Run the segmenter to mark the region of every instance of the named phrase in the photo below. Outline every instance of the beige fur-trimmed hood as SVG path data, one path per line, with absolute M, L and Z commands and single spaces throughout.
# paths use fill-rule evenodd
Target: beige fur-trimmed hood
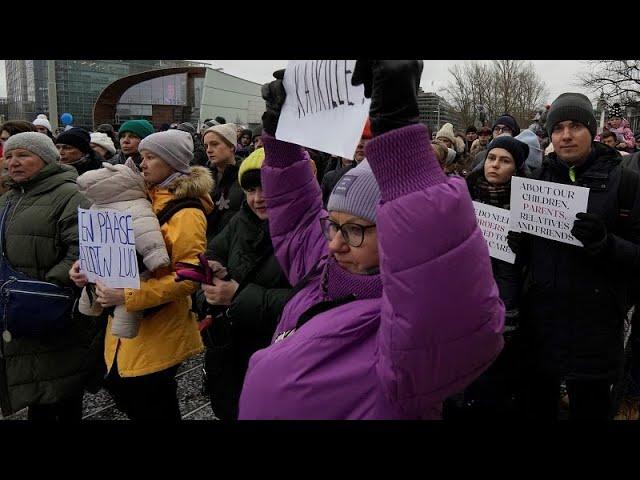
M 170 184 L 168 189 L 177 199 L 188 198 L 199 198 L 209 194 L 213 189 L 214 182 L 210 171 L 206 167 L 196 166 L 191 168 L 191 174 L 180 177 Z
M 211 198 L 210 193 L 213 189 L 214 182 L 211 173 L 208 168 L 199 166 L 193 166 L 189 174 L 178 178 L 174 181 L 165 189 L 152 189 L 151 194 L 156 200 L 154 203 L 154 210 L 160 211 L 164 202 L 172 199 L 193 198 L 200 199 L 208 214 L 213 210 L 213 202 Z M 157 201 L 164 191 L 171 198 L 165 199 L 159 202 Z

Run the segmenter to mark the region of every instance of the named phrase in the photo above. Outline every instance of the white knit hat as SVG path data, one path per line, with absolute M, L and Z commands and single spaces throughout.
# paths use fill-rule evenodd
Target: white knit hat
M 112 139 L 104 133 L 100 132 L 94 132 L 90 134 L 90 143 L 95 144 L 105 149 L 113 155 L 115 155 L 116 149 Z
M 207 129 L 204 133 L 203 138 L 209 132 L 214 132 L 219 135 L 227 141 L 231 146 L 236 147 L 237 143 L 237 128 L 236 124 L 232 123 L 225 124 L 215 125 Z
M 449 139 L 452 143 L 454 146 L 456 143 L 454 129 L 452 124 L 450 123 L 445 123 L 437 133 L 436 135 L 436 139 L 443 137 Z
M 50 123 L 46 115 L 44 114 L 39 114 L 35 120 L 31 123 L 35 126 L 43 126 L 49 130 L 49 132 L 52 132 L 52 128 Z

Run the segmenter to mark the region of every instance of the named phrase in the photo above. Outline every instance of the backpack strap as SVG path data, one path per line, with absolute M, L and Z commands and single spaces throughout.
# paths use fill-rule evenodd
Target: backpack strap
M 640 175 L 636 172 L 627 168 L 622 167 L 620 183 L 618 190 L 618 211 L 617 226 L 620 232 L 626 233 L 628 230 L 632 212 L 636 199 L 638 188 L 640 181 Z
M 199 199 L 189 198 L 184 198 L 182 199 L 176 199 L 169 202 L 167 204 L 157 215 L 158 220 L 160 225 L 167 223 L 176 213 L 185 208 L 195 208 L 201 210 L 206 216 L 206 213 L 202 204 Z

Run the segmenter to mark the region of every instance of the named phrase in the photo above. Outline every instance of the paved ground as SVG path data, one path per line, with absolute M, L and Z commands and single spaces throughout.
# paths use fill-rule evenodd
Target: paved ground
M 184 420 L 217 420 L 211 409 L 209 399 L 201 394 L 200 390 L 202 375 L 203 353 L 183 363 L 177 372 L 178 394 L 182 416 Z M 102 390 L 96 394 L 85 393 L 83 408 L 83 419 L 88 421 L 97 420 L 127 420 L 126 416 L 117 410 L 113 401 L 106 391 Z M 6 418 L 12 420 L 26 420 L 26 409 Z

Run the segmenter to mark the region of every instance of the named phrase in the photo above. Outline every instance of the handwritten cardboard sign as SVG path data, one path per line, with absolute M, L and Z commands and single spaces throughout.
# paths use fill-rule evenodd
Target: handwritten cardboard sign
M 510 209 L 510 229 L 519 232 L 523 232 L 561 242 L 580 246 L 584 245 L 570 233 L 578 212 L 586 212 L 589 194 L 588 188 L 574 186 L 517 177 L 513 177 L 511 185 Z
M 515 254 L 512 252 L 507 243 L 507 237 L 509 226 L 510 211 L 474 201 L 473 203 L 478 225 L 481 230 L 489 248 L 490 256 L 502 260 L 511 264 L 515 263 Z
M 356 60 L 297 60 L 288 62 L 283 81 L 286 93 L 286 99 L 281 112 L 276 133 L 277 139 L 311 148 L 349 159 L 353 158 L 367 118 L 371 101 L 365 98 L 363 84 L 355 87 L 350 84 Z
M 140 289 L 140 283 L 132 218 L 131 214 L 126 214 L 113 210 L 90 210 L 78 208 L 78 215 L 80 258 L 80 270 L 86 274 L 90 282 L 94 283 L 99 280 L 111 288 L 129 288 Z

